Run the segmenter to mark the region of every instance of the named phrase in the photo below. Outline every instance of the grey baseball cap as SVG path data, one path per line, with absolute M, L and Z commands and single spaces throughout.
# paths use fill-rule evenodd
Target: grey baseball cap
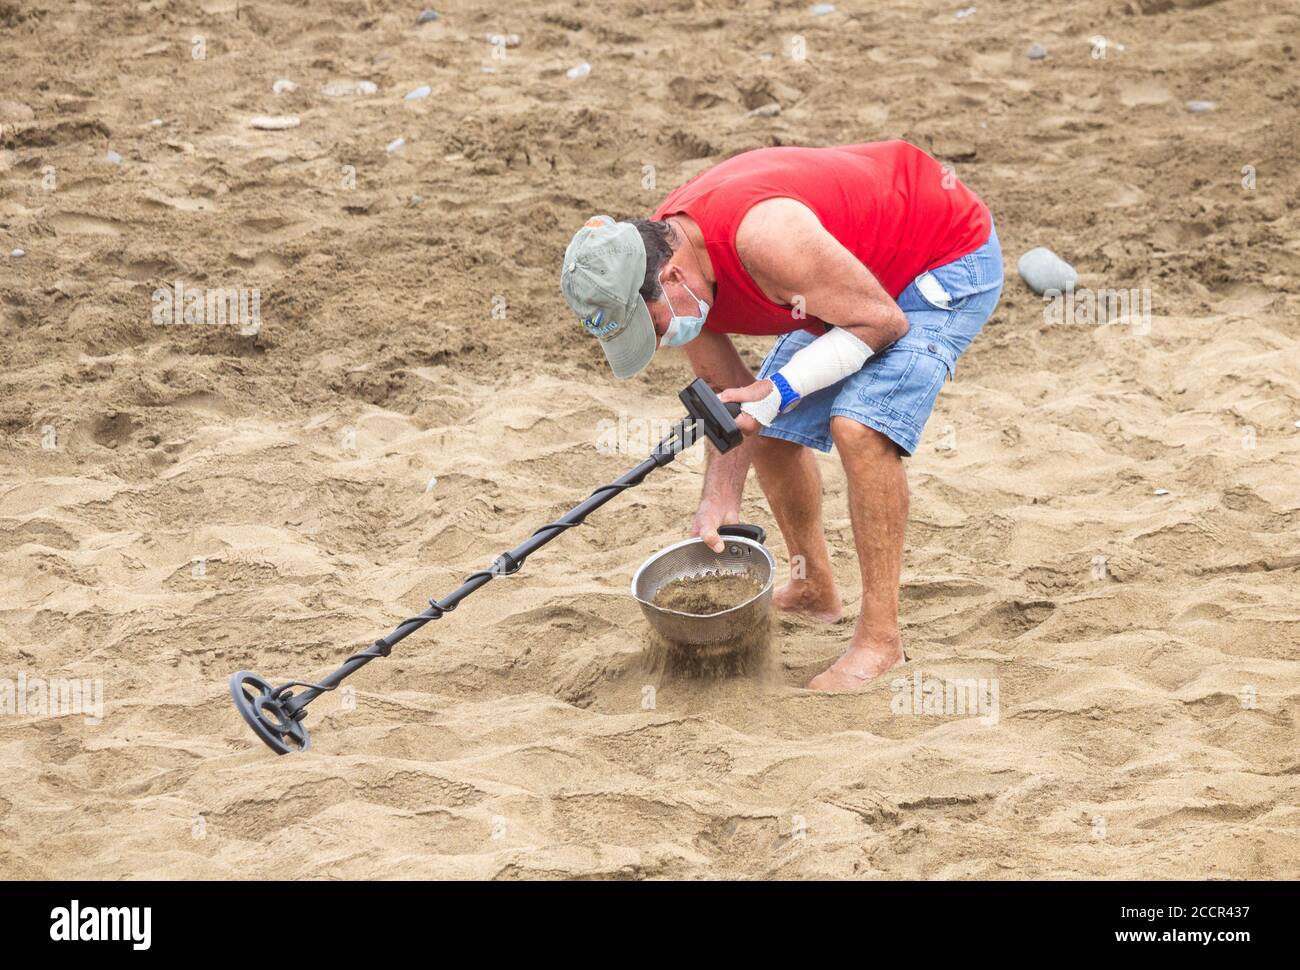
M 656 348 L 657 338 L 649 311 L 639 292 L 645 276 L 647 261 L 645 247 L 639 232 L 633 224 L 598 215 L 590 219 L 576 233 L 566 250 L 561 275 L 561 288 L 567 303 L 579 317 L 587 332 L 598 338 L 616 378 L 628 379 L 648 366 Z

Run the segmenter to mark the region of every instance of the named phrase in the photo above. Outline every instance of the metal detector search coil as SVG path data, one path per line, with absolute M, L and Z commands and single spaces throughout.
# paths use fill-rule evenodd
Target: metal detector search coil
M 743 437 L 734 420 L 740 409 L 739 404 L 722 404 L 704 381 L 699 378 L 678 394 L 687 412 L 641 463 L 611 484 L 603 485 L 562 518 L 539 528 L 519 546 L 498 556 L 489 568 L 471 574 L 459 588 L 441 600 L 430 600 L 426 610 L 401 622 L 391 633 L 351 656 L 331 674 L 317 682 L 291 681 L 275 686 L 250 670 L 232 674 L 228 687 L 237 710 L 258 737 L 279 754 L 308 750 L 310 739 L 303 722 L 307 705 L 323 693 L 334 690 L 344 679 L 374 659 L 389 656 L 394 646 L 414 631 L 454 610 L 461 600 L 500 575 L 510 575 L 520 570 L 528 556 L 563 532 L 583 523 L 587 515 L 620 493 L 641 483 L 652 471 L 671 463 L 682 450 L 690 447 L 703 435 L 722 453 L 741 443 Z M 295 688 L 304 688 L 298 695 L 293 692 Z

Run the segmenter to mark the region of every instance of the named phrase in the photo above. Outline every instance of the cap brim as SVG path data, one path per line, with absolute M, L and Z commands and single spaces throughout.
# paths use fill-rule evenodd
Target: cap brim
M 616 378 L 627 379 L 636 375 L 648 366 L 656 350 L 657 338 L 649 311 L 643 299 L 638 296 L 631 317 L 626 326 L 611 338 L 600 341 L 608 362 Z

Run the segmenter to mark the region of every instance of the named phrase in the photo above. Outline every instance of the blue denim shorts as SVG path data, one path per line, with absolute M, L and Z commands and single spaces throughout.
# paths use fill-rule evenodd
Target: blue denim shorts
M 830 423 L 832 416 L 846 416 L 887 436 L 909 457 L 915 450 L 944 380 L 954 374 L 956 361 L 995 310 L 1003 285 L 1002 255 L 995 228 L 985 244 L 973 252 L 918 276 L 896 299 L 911 326 L 904 337 L 868 360 L 861 370 L 838 383 L 801 399 L 793 410 L 779 416 L 761 434 L 829 452 L 832 446 Z M 816 338 L 802 329 L 779 337 L 764 361 L 757 377 L 762 380 L 783 366 L 793 354 Z

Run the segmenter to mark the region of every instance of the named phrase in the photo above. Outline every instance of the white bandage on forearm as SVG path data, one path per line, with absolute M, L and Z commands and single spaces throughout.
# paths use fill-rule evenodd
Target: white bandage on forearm
M 779 391 L 774 390 L 765 397 L 757 401 L 741 404 L 741 410 L 755 419 L 761 426 L 768 427 L 780 412 L 781 404 L 781 395 Z
M 835 327 L 795 353 L 779 372 L 801 398 L 837 383 L 861 369 L 874 352 L 870 346 L 849 331 Z
M 743 410 L 766 428 L 785 409 L 791 407 L 801 398 L 837 383 L 861 369 L 874 352 L 870 346 L 848 331 L 838 328 L 833 328 L 793 355 L 787 363 L 777 372 L 795 395 L 792 400 L 784 400 L 779 388 L 781 381 L 774 381 L 778 388 L 762 399 L 741 405 Z

